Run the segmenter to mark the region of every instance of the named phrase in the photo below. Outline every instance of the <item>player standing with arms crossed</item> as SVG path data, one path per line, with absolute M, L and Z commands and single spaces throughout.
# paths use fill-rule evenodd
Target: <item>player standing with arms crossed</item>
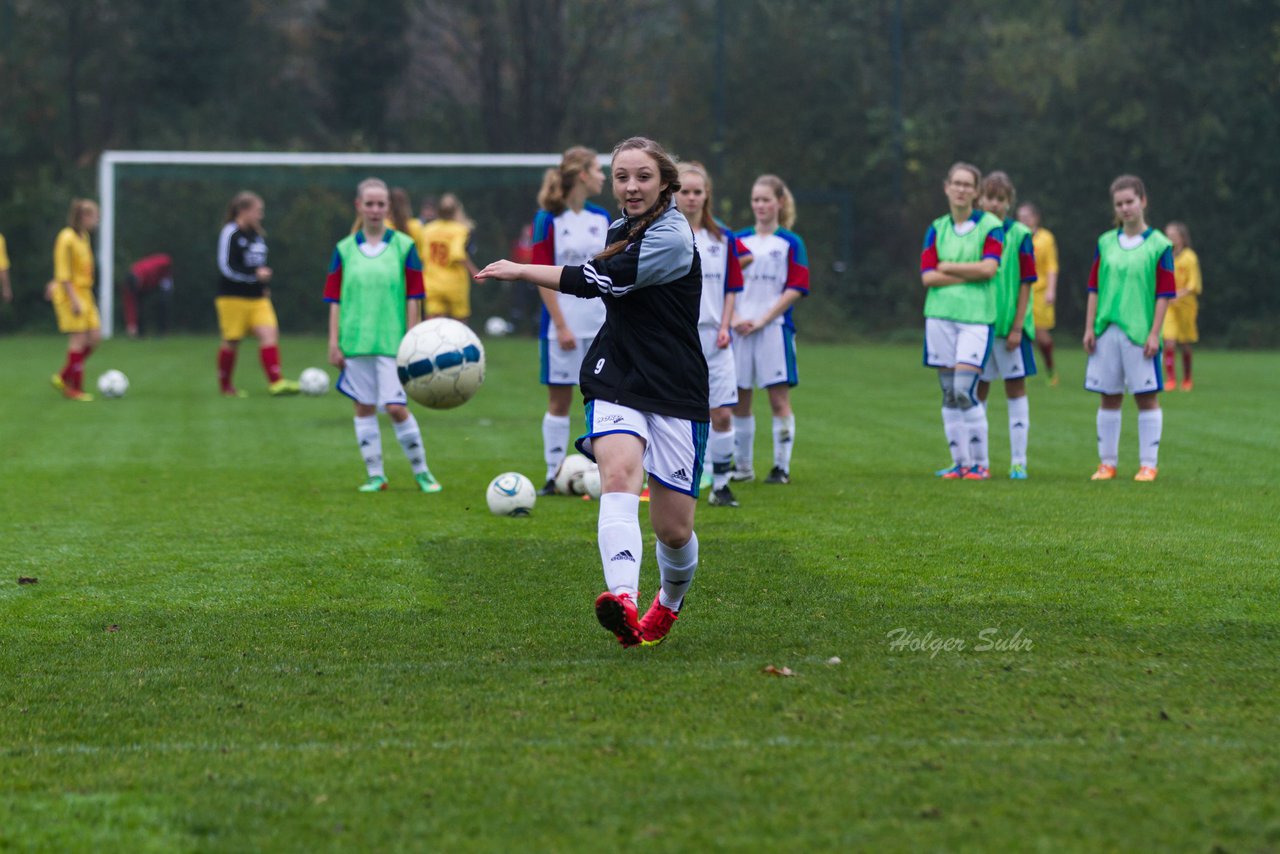
M 244 397 L 244 393 L 236 389 L 232 381 L 239 343 L 250 332 L 258 339 L 260 360 L 268 381 L 269 392 L 274 396 L 298 394 L 298 383 L 283 378 L 280 365 L 278 320 L 271 301 L 269 287 L 274 272 L 267 265 L 268 250 L 262 227 L 265 208 L 262 198 L 252 192 L 242 191 L 229 202 L 226 223 L 220 233 L 217 250 L 220 284 L 215 303 L 222 339 L 218 355 L 218 374 L 221 394 L 231 397 Z
M 1035 341 L 1044 361 L 1050 386 L 1056 386 L 1060 382 L 1054 364 L 1052 331 L 1056 324 L 1056 293 L 1059 274 L 1058 250 L 1055 237 L 1048 229 L 1041 226 L 1041 212 L 1035 204 L 1024 202 L 1018 208 L 1018 221 L 1032 231 L 1032 243 L 1034 251 L 1037 278 L 1032 287 L 1032 306 Z
M 83 391 L 84 363 L 101 340 L 100 317 L 93 294 L 94 274 L 94 258 L 89 236 L 98 226 L 100 215 L 97 203 L 87 199 L 73 199 L 68 212 L 67 226 L 57 234 L 53 255 L 54 277 L 49 284 L 46 295 L 52 300 L 59 331 L 68 335 L 67 360 L 62 370 L 52 376 L 51 383 L 68 399 L 87 402 L 94 398 Z
M 1157 394 L 1162 389 L 1160 360 L 1161 332 L 1169 300 L 1176 294 L 1172 244 L 1163 233 L 1146 225 L 1147 195 L 1142 181 L 1134 175 L 1122 175 L 1113 181 L 1110 192 L 1119 227 L 1100 235 L 1088 284 L 1084 348 L 1088 355 L 1085 389 L 1102 395 L 1097 415 L 1097 440 L 1100 463 L 1091 480 L 1111 480 L 1116 478 L 1124 392 L 1132 393 L 1138 410 L 1139 468 L 1134 480 L 1147 483 L 1156 479 L 1163 420 Z
M 564 266 L 520 265 L 505 260 L 492 263 L 478 274 L 477 279 L 526 280 L 542 288 L 584 298 L 599 297 L 607 309 L 605 322 L 582 365 L 580 380 L 587 403 L 587 431 L 577 446 L 599 463 L 602 487 L 598 525 L 598 543 L 607 589 L 595 602 L 596 617 L 625 647 L 662 642 L 675 621 L 698 564 L 698 542 L 693 526 L 708 429 L 708 375 L 697 329 L 702 276 L 691 226 L 672 201 L 680 186 L 675 163 L 657 142 L 639 136 L 623 141 L 613 151 L 611 166 L 613 189 L 624 215 L 610 226 L 607 248 L 584 264 Z M 643 618 L 636 618 L 643 536 L 637 519 L 644 472 L 650 477 L 650 518 L 657 540 L 657 559 L 661 580 L 659 592 Z
M 936 368 L 943 399 L 942 414 L 944 429 L 953 460 L 953 467 L 938 473 L 945 479 L 988 480 L 989 470 L 976 464 L 976 457 L 987 444 L 987 422 L 985 408 L 974 392 L 990 350 L 991 325 L 996 321 L 995 290 L 990 283 L 999 270 L 1004 240 L 1003 227 L 999 217 L 973 208 L 983 178 L 978 167 L 959 161 L 950 167 L 943 187 L 951 210 L 933 222 L 925 234 L 920 266 L 922 282 L 927 289 L 924 309 L 925 327 L 924 365 Z
M 564 151 L 559 168 L 548 169 L 538 196 L 539 208 L 533 227 L 533 265 L 576 266 L 584 264 L 603 248 L 611 219 L 605 210 L 586 201 L 602 191 L 605 178 L 594 150 L 579 145 Z M 554 478 L 566 455 L 571 437 L 570 409 L 584 354 L 605 320 L 604 304 L 548 289 L 538 289 L 543 302 L 541 326 L 541 381 L 548 389 L 548 405 L 542 424 L 547 480 L 538 495 L 555 495 Z
M 382 406 L 393 422 L 396 437 L 410 462 L 418 487 L 425 493 L 441 492 L 441 487 L 429 471 L 419 425 L 407 406 L 407 396 L 397 374 L 395 355 L 407 330 L 419 322 L 424 294 L 422 269 L 412 237 L 385 226 L 390 197 L 385 182 L 372 177 L 358 184 L 355 204 L 361 227 L 336 245 L 323 295 L 329 305 L 329 362 L 342 370 L 336 388 L 354 401 L 356 439 L 369 477 L 358 489 L 369 494 L 387 489 L 377 411 Z
M 985 408 L 991 385 L 997 379 L 1004 379 L 1008 412 L 1011 458 L 1009 477 L 1015 480 L 1027 480 L 1027 452 L 1029 429 L 1029 405 L 1026 394 L 1026 378 L 1036 373 L 1032 342 L 1034 330 L 1030 300 L 1031 287 L 1037 276 L 1030 229 L 1020 222 L 1007 218 L 1017 193 L 1007 173 L 995 170 L 983 180 L 980 207 L 1003 221 L 1004 246 L 999 270 L 991 285 L 996 295 L 997 311 L 991 355 L 983 369 L 977 390 L 977 396 Z M 989 467 L 988 448 L 984 444 L 975 463 L 984 468 Z
M 709 372 L 711 431 L 707 446 L 714 473 L 708 502 L 713 505 L 735 507 L 739 505 L 729 486 L 734 446 L 732 410 L 738 399 L 735 364 L 730 325 L 734 312 L 736 296 L 744 286 L 739 254 L 746 251 L 732 232 L 711 214 L 712 184 L 705 167 L 699 163 L 690 161 L 679 164 L 678 173 L 680 189 L 676 194 L 677 207 L 690 222 L 699 253 L 702 273 L 702 290 L 698 326 L 703 356 L 707 360 Z
M 1177 388 L 1175 369 L 1175 349 L 1182 353 L 1183 378 L 1181 390 L 1192 391 L 1192 345 L 1198 342 L 1198 298 L 1202 291 L 1202 278 L 1198 257 L 1192 247 L 1190 235 L 1186 225 L 1180 222 L 1169 222 L 1165 231 L 1173 246 L 1176 297 L 1169 303 L 1163 326 L 1165 382 L 1168 391 Z
M 753 388 L 767 389 L 772 415 L 773 467 L 765 482 L 771 484 L 789 484 L 796 420 L 790 403 L 790 388 L 798 383 L 792 306 L 809 292 L 809 272 L 806 247 L 801 237 L 790 230 L 796 219 L 795 201 L 785 183 L 778 176 L 765 174 L 757 178 L 752 189 L 751 204 L 756 223 L 738 236 L 753 260 L 743 274 L 745 285 L 735 304 L 733 323 L 738 402 L 734 409 L 735 470 L 730 479 L 744 482 L 754 479 L 753 460 L 755 421 L 751 408 Z

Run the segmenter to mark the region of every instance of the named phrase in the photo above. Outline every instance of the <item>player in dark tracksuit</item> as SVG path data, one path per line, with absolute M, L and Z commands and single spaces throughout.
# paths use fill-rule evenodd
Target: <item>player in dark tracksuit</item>
M 595 602 L 597 618 L 625 646 L 660 643 L 675 620 L 697 566 L 698 543 L 693 524 L 709 426 L 707 367 L 697 330 L 702 282 L 701 267 L 691 228 L 672 200 L 679 187 L 676 165 L 657 142 L 641 137 L 625 140 L 614 149 L 611 166 L 613 189 L 625 216 L 610 226 L 606 249 L 584 265 L 564 267 L 494 262 L 479 273 L 477 279 L 522 280 L 583 298 L 602 298 L 607 317 L 584 359 L 579 380 L 586 402 L 588 432 L 576 444 L 599 463 L 602 488 L 597 536 L 607 589 Z M 656 536 L 661 588 L 643 618 L 636 617 L 642 540 L 638 519 L 639 493 L 647 471 L 651 490 L 650 516 Z

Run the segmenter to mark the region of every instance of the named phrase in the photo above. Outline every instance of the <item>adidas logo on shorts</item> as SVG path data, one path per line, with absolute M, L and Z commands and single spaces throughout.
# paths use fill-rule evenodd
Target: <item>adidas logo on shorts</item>
M 683 467 L 670 474 L 672 479 L 678 481 L 682 481 L 686 483 L 690 483 L 690 478 L 687 472 Z

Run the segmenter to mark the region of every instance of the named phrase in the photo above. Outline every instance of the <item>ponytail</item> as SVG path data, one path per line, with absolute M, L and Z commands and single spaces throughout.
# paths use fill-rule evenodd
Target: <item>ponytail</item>
M 567 208 L 567 199 L 577 181 L 579 175 L 586 171 L 598 155 L 594 150 L 583 146 L 574 146 L 564 152 L 559 167 L 546 170 L 537 199 L 539 207 L 556 217 Z

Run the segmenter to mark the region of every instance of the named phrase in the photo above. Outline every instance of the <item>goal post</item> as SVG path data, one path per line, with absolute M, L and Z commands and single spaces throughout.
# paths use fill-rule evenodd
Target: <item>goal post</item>
M 490 154 L 452 153 L 347 153 L 176 151 L 106 150 L 100 156 L 98 172 L 98 192 L 101 214 L 99 229 L 98 278 L 103 338 L 112 337 L 114 324 L 115 260 L 117 225 L 117 171 L 119 167 L 142 166 L 162 169 L 168 167 L 265 167 L 269 168 L 318 167 L 361 168 L 377 169 L 435 167 L 458 169 L 527 168 L 545 168 L 558 166 L 562 155 L 557 153 L 543 154 L 496 153 Z M 601 166 L 608 166 L 607 155 L 600 155 Z

